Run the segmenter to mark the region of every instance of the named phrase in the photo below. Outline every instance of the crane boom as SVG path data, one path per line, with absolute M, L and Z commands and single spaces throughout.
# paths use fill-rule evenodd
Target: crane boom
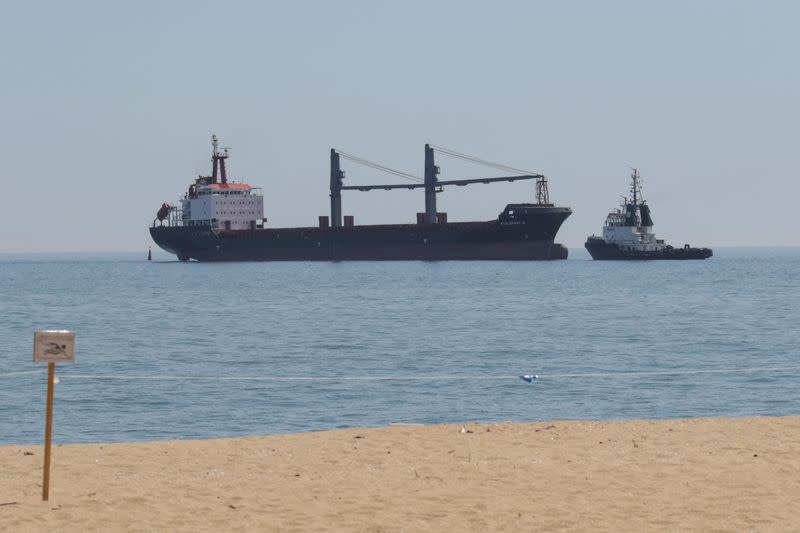
M 464 186 L 476 183 L 488 183 L 505 181 L 510 182 L 521 180 L 539 179 L 545 177 L 541 175 L 520 175 L 514 176 L 483 178 L 448 180 L 437 181 L 435 186 L 445 186 L 449 185 Z M 386 190 L 399 189 L 409 189 L 424 188 L 426 184 L 422 183 L 417 184 L 413 183 L 407 184 L 371 185 L 342 186 L 340 190 L 351 190 L 368 191 L 378 189 Z

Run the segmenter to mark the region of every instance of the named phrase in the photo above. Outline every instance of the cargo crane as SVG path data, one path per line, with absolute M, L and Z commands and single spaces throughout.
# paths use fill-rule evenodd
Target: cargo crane
M 424 188 L 425 196 L 425 211 L 420 222 L 431 224 L 446 220 L 438 216 L 436 194 L 443 191 L 443 187 L 451 185 L 464 186 L 477 183 L 510 182 L 533 179 L 537 180 L 536 189 L 537 206 L 550 206 L 547 180 L 545 176 L 505 165 L 485 160 L 435 145 L 425 144 L 424 179 L 332 148 L 330 152 L 330 177 L 331 223 L 332 227 L 342 227 L 342 215 L 341 192 L 347 190 L 368 191 L 378 189 L 387 190 Z M 448 156 L 491 167 L 516 174 L 508 176 L 466 179 L 457 179 L 439 180 L 440 169 L 435 163 L 435 152 Z M 370 185 L 343 185 L 345 174 L 341 167 L 341 158 L 381 171 L 408 179 L 413 183 Z

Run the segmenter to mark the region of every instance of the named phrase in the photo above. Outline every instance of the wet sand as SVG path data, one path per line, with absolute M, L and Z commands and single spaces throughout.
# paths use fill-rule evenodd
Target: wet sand
M 774 418 L 665 420 L 661 421 L 567 421 L 455 425 L 405 426 L 215 440 L 53 446 L 50 502 L 41 502 L 42 446 L 0 446 L 0 531 L 90 531 L 94 530 L 169 531 L 257 530 L 262 531 L 339 530 L 354 531 L 678 531 L 800 531 L 800 417 Z

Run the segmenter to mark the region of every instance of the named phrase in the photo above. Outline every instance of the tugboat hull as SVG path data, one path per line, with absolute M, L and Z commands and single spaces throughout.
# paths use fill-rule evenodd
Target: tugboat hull
M 614 243 L 610 243 L 601 238 L 594 238 L 590 237 L 585 244 L 586 249 L 594 260 L 697 260 L 706 259 L 712 257 L 713 253 L 711 249 L 707 248 L 692 248 L 687 245 L 682 248 L 675 248 L 668 246 L 662 250 L 654 251 L 626 250 Z

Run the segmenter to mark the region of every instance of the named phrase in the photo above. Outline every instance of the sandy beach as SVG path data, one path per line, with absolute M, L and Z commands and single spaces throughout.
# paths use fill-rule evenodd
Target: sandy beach
M 168 530 L 173 531 L 257 530 L 276 531 L 327 530 L 378 531 L 568 531 L 795 531 L 800 529 L 800 417 L 642 421 L 573 421 L 390 427 L 216 440 L 54 446 L 50 502 L 41 502 L 42 446 L 0 446 L 0 531 Z

